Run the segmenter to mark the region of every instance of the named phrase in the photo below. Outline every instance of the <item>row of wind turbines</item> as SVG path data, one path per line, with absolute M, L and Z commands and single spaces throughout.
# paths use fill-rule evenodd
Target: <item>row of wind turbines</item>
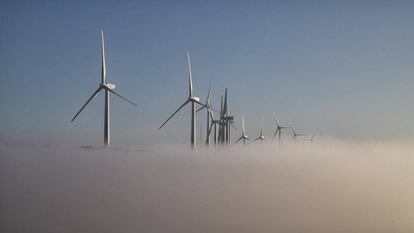
M 221 95 L 221 105 L 219 111 L 213 108 L 211 101 L 211 92 L 213 81 L 210 82 L 209 90 L 205 103 L 200 102 L 200 98 L 194 95 L 193 88 L 190 53 L 187 51 L 188 77 L 188 85 L 189 91 L 187 99 L 184 102 L 175 112 L 171 114 L 168 118 L 159 128 L 160 129 L 183 108 L 188 104 L 191 104 L 191 125 L 190 138 L 191 148 L 196 148 L 196 113 L 205 110 L 207 114 L 207 131 L 205 145 L 210 146 L 211 144 L 218 145 L 231 145 L 231 129 L 236 128 L 234 125 L 234 116 L 230 115 L 228 100 L 228 92 L 226 88 L 224 95 Z M 115 84 L 107 82 L 106 77 L 106 69 L 105 50 L 103 29 L 101 31 L 101 47 L 102 53 L 101 82 L 96 90 L 84 104 L 71 120 L 72 123 L 92 100 L 102 91 L 105 93 L 104 112 L 104 144 L 107 148 L 110 144 L 110 93 L 137 107 L 138 105 L 114 91 L 116 86 Z M 279 143 L 281 142 L 282 136 L 282 130 L 292 130 L 293 135 L 292 138 L 296 143 L 298 138 L 306 135 L 297 133 L 293 127 L 287 126 L 281 126 L 275 114 L 274 113 L 276 128 L 273 139 L 278 135 Z M 241 122 L 242 130 L 241 137 L 236 140 L 235 143 L 242 142 L 244 146 L 250 140 L 246 133 L 245 128 L 244 116 L 242 113 Z M 263 134 L 263 130 L 261 128 L 259 137 L 252 141 L 253 142 L 259 141 L 262 142 L 266 140 Z M 314 138 L 314 134 L 312 137 L 304 140 L 312 142 Z M 214 112 L 219 114 L 218 118 L 214 118 Z M 196 105 L 200 105 L 200 109 L 196 109 Z M 210 140 L 212 136 L 214 140 Z

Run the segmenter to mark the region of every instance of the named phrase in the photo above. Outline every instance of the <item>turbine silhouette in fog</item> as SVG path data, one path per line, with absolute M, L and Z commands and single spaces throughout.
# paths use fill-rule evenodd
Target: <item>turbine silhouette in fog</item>
M 109 93 L 111 93 L 130 103 L 135 106 L 137 106 L 138 105 L 131 101 L 120 95 L 114 91 L 115 87 L 116 87 L 115 84 L 109 83 L 106 80 L 106 67 L 105 54 L 104 39 L 103 30 L 101 30 L 101 36 L 102 58 L 101 82 L 98 88 L 86 102 L 76 114 L 72 119 L 71 122 L 73 122 L 76 118 L 90 102 L 93 98 L 97 96 L 99 92 L 103 90 L 105 93 L 105 98 L 104 125 L 104 142 L 105 146 L 109 146 L 110 144 L 110 122 L 109 97 Z
M 304 136 L 306 135 L 304 134 L 300 134 L 296 133 L 295 129 L 292 127 L 291 128 L 293 133 L 292 140 L 293 138 L 296 144 L 297 140 L 297 137 Z
M 276 130 L 273 136 L 273 137 L 272 141 L 276 136 L 278 134 L 280 135 L 278 135 L 279 137 L 279 143 L 281 143 L 281 131 L 285 129 L 289 129 L 290 127 L 285 126 L 281 126 L 277 118 L 276 113 L 273 113 L 275 120 L 276 126 Z

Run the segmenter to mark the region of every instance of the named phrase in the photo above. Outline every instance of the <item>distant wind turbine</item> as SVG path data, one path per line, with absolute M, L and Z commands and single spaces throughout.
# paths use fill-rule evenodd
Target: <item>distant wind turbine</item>
M 135 106 L 137 106 L 138 105 L 131 101 L 120 95 L 114 91 L 115 87 L 116 87 L 115 84 L 109 83 L 106 80 L 106 65 L 105 56 L 104 37 L 103 30 L 101 30 L 101 36 L 102 58 L 101 82 L 98 88 L 86 102 L 76 114 L 72 119 L 71 122 L 73 122 L 82 111 L 90 102 L 93 98 L 97 96 L 99 92 L 103 90 L 105 93 L 105 100 L 104 123 L 104 142 L 105 146 L 109 146 L 110 144 L 110 124 L 109 93 L 111 93 L 130 103 Z
M 261 142 L 265 141 L 265 137 L 263 135 L 263 129 L 261 128 L 259 137 L 254 140 L 253 142 L 255 142 L 259 140 L 261 141 L 259 142 Z
M 196 144 L 196 118 L 195 114 L 196 110 L 195 109 L 195 105 L 196 103 L 201 105 L 203 106 L 205 105 L 200 102 L 200 98 L 193 95 L 193 90 L 192 77 L 191 68 L 190 55 L 188 51 L 187 54 L 188 71 L 189 79 L 189 95 L 187 100 L 169 117 L 159 128 L 160 129 L 179 111 L 186 105 L 191 102 L 191 109 L 192 107 L 191 114 L 191 133 L 190 131 L 191 139 L 190 137 L 191 144 L 191 148 L 195 148 Z
M 244 120 L 244 116 L 242 113 L 242 133 L 241 137 L 234 143 L 238 143 L 241 140 L 243 140 L 243 143 L 245 146 L 246 140 L 250 140 L 246 134 L 245 133 L 245 125 Z
M 264 118 L 263 116 L 262 125 L 262 126 L 260 130 L 260 134 L 259 137 L 258 137 L 252 142 L 255 142 L 259 140 L 261 141 L 259 142 L 261 142 L 265 141 L 265 137 L 263 135 Z
M 297 140 L 297 137 L 301 136 L 305 136 L 305 134 L 300 134 L 296 133 L 295 129 L 292 127 L 291 128 L 293 132 L 292 140 L 293 138 L 296 144 Z
M 281 143 L 281 131 L 285 129 L 289 129 L 290 127 L 285 126 L 281 126 L 277 118 L 276 113 L 273 113 L 275 120 L 276 126 L 276 130 L 273 136 L 273 140 L 275 138 L 278 133 L 280 135 L 278 135 L 279 137 L 279 143 Z

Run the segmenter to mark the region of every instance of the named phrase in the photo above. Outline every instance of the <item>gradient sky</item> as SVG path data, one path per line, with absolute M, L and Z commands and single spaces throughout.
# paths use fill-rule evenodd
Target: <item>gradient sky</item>
M 186 51 L 191 50 L 195 94 L 205 100 L 210 79 L 214 79 L 213 102 L 218 107 L 220 93 L 229 88 L 231 110 L 239 125 L 241 112 L 245 113 L 247 133 L 252 137 L 257 137 L 263 116 L 265 117 L 265 136 L 272 134 L 272 112 L 277 111 L 281 122 L 295 126 L 298 131 L 310 134 L 316 132 L 331 137 L 361 139 L 409 140 L 414 138 L 414 90 L 414 2 L 407 1 L 178 1 L 40 1 L 0 1 L 0 136 L 1 140 L 33 140 L 45 143 L 61 143 L 65 140 L 78 145 L 98 145 L 103 143 L 103 95 L 99 95 L 72 125 L 70 119 L 98 86 L 100 79 L 100 50 L 99 31 L 104 28 L 107 57 L 107 79 L 117 85 L 118 92 L 138 103 L 140 107 L 136 108 L 116 98 L 112 98 L 112 142 L 116 145 L 135 145 L 144 146 L 167 143 L 187 143 L 189 139 L 189 106 L 159 132 L 158 127 L 187 97 Z M 205 132 L 205 113 L 197 119 Z

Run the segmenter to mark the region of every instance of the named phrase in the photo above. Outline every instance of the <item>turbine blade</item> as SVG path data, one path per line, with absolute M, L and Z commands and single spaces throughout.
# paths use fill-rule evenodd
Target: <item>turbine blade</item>
M 183 104 L 169 117 L 159 128 L 160 129 L 174 116 L 177 112 L 183 108 L 186 104 L 190 102 L 190 100 L 188 100 Z
M 205 105 L 203 106 L 197 110 L 195 111 L 198 112 L 204 109 L 205 108 L 207 107 Z
M 188 72 L 189 76 L 189 97 L 192 97 L 193 96 L 193 92 L 192 77 L 191 64 L 189 50 L 187 53 Z
M 211 123 L 208 130 L 208 135 L 209 137 L 212 131 L 212 128 L 214 124 L 212 123 Z M 207 140 L 209 139 L 206 139 L 205 143 L 207 143 Z
M 236 141 L 235 140 L 234 144 L 238 143 L 239 141 L 243 139 L 243 137 L 241 137 Z
M 211 133 L 212 128 L 214 124 L 215 123 L 211 123 L 209 129 L 209 133 Z
M 104 88 L 107 90 L 117 96 L 133 105 L 137 107 L 139 106 L 135 103 L 122 96 L 109 88 Z
M 194 100 L 191 100 L 198 104 L 204 107 L 207 107 L 208 109 L 208 106 L 198 101 Z
M 227 87 L 225 90 L 224 103 L 223 112 L 223 116 L 224 116 L 228 113 L 227 100 Z
M 277 134 L 280 129 L 278 127 L 273 136 L 273 140 L 275 138 Z
M 103 30 L 101 30 L 101 40 L 102 56 L 102 63 L 101 80 L 101 84 L 105 84 L 106 82 L 106 63 L 105 54 L 104 37 Z
M 221 99 L 220 112 L 220 117 L 221 119 L 224 115 L 223 114 L 223 95 L 221 95 Z
M 82 111 L 88 104 L 98 93 L 100 91 L 104 88 L 103 87 L 99 87 L 86 102 L 76 114 L 72 119 L 71 121 L 72 123 L 75 119 Z
M 211 90 L 213 82 L 213 80 L 211 80 L 210 83 L 209 89 L 206 102 L 207 104 L 207 106 L 210 102 Z
M 244 116 L 242 113 L 242 135 L 246 134 L 245 133 L 245 127 L 244 120 Z
M 279 123 L 275 112 L 273 112 L 273 113 L 275 120 L 276 123 L 278 128 L 280 128 L 280 124 Z
M 214 116 L 212 112 L 213 111 L 209 111 L 209 113 L 212 121 L 213 119 L 214 121 Z

